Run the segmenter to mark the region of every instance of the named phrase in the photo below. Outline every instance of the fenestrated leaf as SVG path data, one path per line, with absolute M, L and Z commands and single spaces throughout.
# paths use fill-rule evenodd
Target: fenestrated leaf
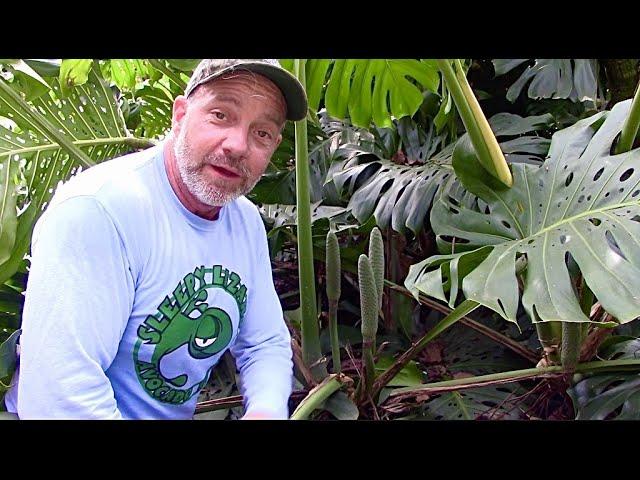
M 332 62 L 328 59 L 312 59 L 307 60 L 306 69 L 307 79 L 306 77 L 307 92 L 309 108 L 317 111 L 319 106 L 326 83 L 326 79 L 327 73 Z
M 424 419 L 433 420 L 471 420 L 479 418 L 495 420 L 515 420 L 524 419 L 519 410 L 508 403 L 510 399 L 524 394 L 525 390 L 516 384 L 509 384 L 498 386 L 493 386 L 443 393 L 423 405 L 422 412 Z
M 158 137 L 167 133 L 171 127 L 173 99 L 170 93 L 165 88 L 146 86 L 136 92 L 137 100 L 140 105 L 140 116 L 141 124 L 144 129 L 144 135 L 151 138 Z
M 493 59 L 492 62 L 494 66 L 495 76 L 499 76 L 504 74 L 508 72 L 527 61 L 529 59 Z
M 271 228 L 273 230 L 285 226 L 297 224 L 297 210 L 296 205 L 263 204 L 260 208 L 260 212 L 265 220 L 272 225 Z M 318 220 L 331 218 L 344 212 L 344 208 L 340 207 L 324 206 L 320 205 L 321 202 L 316 202 L 311 205 L 311 220 L 312 224 Z
M 531 81 L 528 90 L 528 96 L 535 99 L 544 98 L 563 99 L 568 98 L 575 102 L 590 101 L 595 101 L 597 94 L 597 65 L 594 60 L 586 59 L 536 59 L 534 66 L 529 66 L 509 89 L 506 96 L 509 101 L 514 102 L 526 84 Z M 496 76 L 506 73 L 526 61 L 525 59 L 493 60 Z
M 567 391 L 573 401 L 577 420 L 600 420 L 604 419 L 629 420 L 640 420 L 640 374 L 619 373 L 615 374 L 594 375 L 580 381 Z M 637 359 L 640 355 L 640 339 L 633 339 L 620 342 L 600 352 L 601 357 L 607 359 Z
M 40 213 L 49 200 L 59 181 L 69 178 L 78 168 L 80 159 L 88 159 L 93 164 L 116 156 L 129 149 L 128 142 L 135 140 L 129 136 L 124 125 L 124 121 L 110 89 L 97 75 L 94 68 L 90 74 L 88 82 L 73 89 L 67 98 L 61 98 L 60 85 L 57 79 L 52 82 L 52 89 L 48 94 L 33 100 L 28 108 L 17 103 L 11 95 L 0 94 L 0 115 L 10 120 L 14 127 L 0 126 L 0 161 L 13 163 L 20 169 L 24 194 L 17 200 L 19 209 L 16 242 L 9 259 L 0 266 L 0 281 L 4 281 L 15 272 L 28 248 L 32 228 Z M 80 152 L 80 156 L 60 146 L 61 138 Z M 46 122 L 54 128 L 56 133 L 45 128 L 39 118 L 44 118 Z
M 371 143 L 355 145 L 343 145 L 335 155 L 345 157 L 345 161 L 333 163 L 328 178 L 332 180 L 341 195 L 350 196 L 348 208 L 359 221 L 364 222 L 373 214 L 379 227 L 384 228 L 390 225 L 396 231 L 404 233 L 407 228 L 416 234 L 420 232 L 435 196 L 439 189 L 452 174 L 451 160 L 455 144 L 451 144 L 424 161 L 423 165 L 401 165 L 381 157 L 381 150 Z M 510 137 L 545 128 L 552 120 L 551 116 L 545 115 L 524 118 L 508 113 L 500 113 L 489 119 L 489 124 L 497 137 Z M 540 163 L 536 156 L 544 157 L 549 147 L 549 140 L 540 137 L 528 135 L 510 139 L 500 144 L 508 162 Z M 412 142 L 412 152 L 434 152 L 433 144 L 439 145 L 439 137 L 426 134 L 422 139 L 426 142 L 422 147 L 418 146 L 418 138 L 404 139 Z M 405 124 L 405 134 L 411 129 Z
M 452 252 L 453 239 L 457 241 L 454 253 L 461 257 L 477 247 L 490 248 L 491 252 L 483 262 L 465 278 L 462 284 L 465 296 L 492 309 L 510 321 L 514 321 L 519 299 L 515 274 L 517 256 L 526 255 L 527 265 L 522 302 L 533 321 L 590 321 L 581 311 L 567 267 L 569 256 L 575 260 L 587 284 L 605 309 L 624 324 L 640 315 L 640 186 L 639 149 L 615 156 L 610 155 L 612 143 L 621 129 L 630 106 L 630 101 L 618 103 L 611 112 L 601 112 L 553 135 L 548 161 L 539 167 L 521 163 L 512 165 L 515 180 L 513 188 L 501 190 L 474 174 L 474 154 L 467 141 L 459 143 L 454 154 L 454 166 L 466 190 L 454 180 L 442 190 L 432 209 L 431 223 L 442 251 Z M 415 280 L 417 288 L 430 295 L 438 294 L 436 289 L 424 290 L 419 275 Z M 420 269 L 431 260 L 427 260 L 411 268 Z
M 423 61 L 412 59 L 379 59 L 363 60 L 342 59 L 335 60 L 325 94 L 325 104 L 328 112 L 331 116 L 342 119 L 349 115 L 354 125 L 368 128 L 372 122 L 379 127 L 392 127 L 391 116 L 398 118 L 415 114 L 423 100 L 422 89 L 410 80 L 414 79 L 423 88 L 437 93 L 439 82 L 439 74 L 434 62 L 429 60 Z
M 280 204 L 295 204 L 296 195 L 296 175 L 293 150 L 294 144 L 292 137 L 274 156 L 268 169 L 249 196 L 255 203 Z M 309 139 L 309 195 L 312 202 L 324 201 L 329 204 L 337 203 L 337 196 L 334 185 L 324 183 L 333 157 L 331 146 L 334 141 L 332 137 L 327 139 L 321 131 L 310 124 L 308 139 Z M 283 138 L 283 145 L 289 139 Z

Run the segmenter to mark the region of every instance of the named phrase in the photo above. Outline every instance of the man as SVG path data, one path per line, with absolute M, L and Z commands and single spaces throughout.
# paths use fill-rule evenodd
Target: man
M 286 120 L 300 120 L 306 116 L 307 102 L 303 86 L 274 60 L 202 60 L 184 92 L 174 102 L 171 133 L 161 146 L 108 161 L 81 173 L 60 188 L 33 231 L 31 267 L 24 310 L 19 367 L 5 399 L 7 409 L 22 418 L 145 419 L 192 419 L 197 397 L 222 354 L 229 348 L 240 371 L 246 418 L 286 419 L 293 380 L 290 341 L 272 278 L 265 230 L 256 207 L 243 196 L 257 183 L 282 139 L 281 132 Z

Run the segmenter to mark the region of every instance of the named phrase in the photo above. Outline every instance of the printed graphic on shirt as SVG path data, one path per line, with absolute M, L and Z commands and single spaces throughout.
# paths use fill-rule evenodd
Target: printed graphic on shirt
M 238 325 L 245 313 L 247 301 L 247 289 L 238 274 L 215 264 L 212 268 L 198 267 L 181 280 L 171 294 L 164 298 L 154 315 L 149 315 L 139 327 L 137 333 L 138 338 L 133 353 L 137 376 L 144 390 L 153 398 L 163 403 L 176 404 L 185 403 L 202 389 L 208 380 L 211 368 L 215 365 L 217 358 L 212 358 L 227 348 L 233 336 L 234 324 Z

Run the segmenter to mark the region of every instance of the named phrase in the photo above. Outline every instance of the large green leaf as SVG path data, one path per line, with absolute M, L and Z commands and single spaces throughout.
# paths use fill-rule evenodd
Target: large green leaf
M 441 252 L 452 252 L 449 258 L 431 258 L 413 266 L 405 283 L 408 288 L 441 298 L 444 290 L 450 289 L 450 302 L 454 302 L 460 279 L 465 296 L 497 312 L 506 319 L 514 322 L 519 300 L 516 269 L 526 265 L 522 303 L 533 321 L 555 321 L 586 322 L 590 320 L 582 313 L 567 264 L 575 261 L 587 284 L 603 307 L 623 324 L 640 315 L 640 148 L 621 155 L 610 155 L 612 144 L 621 129 L 630 107 L 630 101 L 618 103 L 611 112 L 601 112 L 553 135 L 548 160 L 540 167 L 525 163 L 511 164 L 515 180 L 512 189 L 502 189 L 479 175 L 477 161 L 467 139 L 463 138 L 454 152 L 454 164 L 459 180 L 453 178 L 441 191 L 431 213 L 431 222 Z M 459 276 L 457 268 L 465 262 L 469 268 Z M 451 282 L 454 273 L 457 281 Z
M 0 90 L 0 116 L 9 120 L 10 126 L 0 125 L 0 162 L 19 172 L 21 194 L 16 203 L 20 212 L 17 218 L 15 242 L 9 257 L 0 266 L 0 281 L 4 281 L 15 272 L 28 248 L 33 224 L 51 197 L 59 181 L 67 180 L 81 165 L 86 166 L 114 157 L 128 150 L 135 139 L 130 137 L 124 125 L 124 121 L 111 91 L 93 69 L 86 84 L 74 87 L 66 97 L 62 98 L 59 81 L 54 79 L 49 93 L 34 100 L 29 104 L 4 89 Z M 8 185 L 0 191 L 7 206 L 16 190 Z M 2 217 L 3 232 L 11 227 L 11 221 Z M 11 88 L 11 84 L 6 83 L 2 86 Z
M 88 81 L 88 77 L 94 60 L 88 59 L 66 59 L 62 61 L 60 68 L 60 84 L 62 92 L 66 95 L 75 85 L 82 85 Z
M 249 195 L 250 199 L 256 203 L 279 204 L 294 204 L 296 200 L 296 177 L 293 130 L 293 125 L 290 121 L 285 127 L 283 134 L 283 140 L 270 162 L 269 166 L 260 181 Z M 337 204 L 337 194 L 332 184 L 324 184 L 333 156 L 335 148 L 331 148 L 337 133 L 328 138 L 319 127 L 310 122 L 308 126 L 309 178 L 309 190 L 311 202 L 323 201 L 329 204 Z
M 519 78 L 509 89 L 506 96 L 509 101 L 515 102 L 523 88 L 530 81 L 528 96 L 535 99 L 544 98 L 563 99 L 567 98 L 575 102 L 589 101 L 594 102 L 597 97 L 597 64 L 595 60 L 587 59 L 536 59 L 533 66 L 528 66 Z M 493 60 L 496 76 L 503 75 L 519 65 L 527 61 L 526 59 L 498 59 Z
M 0 59 L 0 64 L 3 64 L 10 71 L 13 78 L 12 84 L 15 90 L 24 94 L 27 100 L 32 100 L 46 93 L 50 88 L 49 84 L 32 68 L 30 64 L 20 59 Z
M 471 420 L 481 418 L 485 420 L 519 420 L 524 418 L 519 407 L 513 404 L 512 399 L 522 395 L 527 392 L 517 384 L 509 384 L 498 386 L 491 386 L 451 392 L 446 392 L 438 395 L 424 404 L 421 409 L 421 417 L 414 417 L 414 419 L 437 420 Z
M 308 88 L 311 109 L 317 110 L 321 99 L 321 93 L 326 82 L 326 88 L 324 101 L 328 112 L 331 116 L 341 119 L 349 116 L 354 125 L 368 128 L 372 122 L 379 127 L 392 127 L 392 116 L 398 118 L 414 115 L 423 101 L 422 90 L 437 92 L 439 84 L 439 74 L 434 62 L 430 60 L 400 59 L 372 59 L 366 60 L 344 59 L 334 60 L 332 67 L 327 59 L 307 60 L 307 69 L 310 73 Z M 289 63 L 283 62 L 286 68 Z
M 136 130 L 136 134 L 144 134 L 145 137 L 152 138 L 158 138 L 167 134 L 171 127 L 173 102 L 174 99 L 169 91 L 165 88 L 158 86 L 145 86 L 136 92 L 136 102 L 140 107 L 140 126 L 143 128 Z
M 360 222 L 365 222 L 372 214 L 382 229 L 390 225 L 395 230 L 403 234 L 408 227 L 415 235 L 421 231 L 435 195 L 452 173 L 451 161 L 454 144 L 449 145 L 436 154 L 424 159 L 439 147 L 440 137 L 433 135 L 433 131 L 419 138 L 416 126 L 410 126 L 407 120 L 399 122 L 411 152 L 418 153 L 418 157 L 411 160 L 425 162 L 417 165 L 398 164 L 381 156 L 380 148 L 370 142 L 358 145 L 343 145 L 336 155 L 346 157 L 344 161 L 334 163 L 329 172 L 329 178 L 333 180 L 340 194 L 350 197 L 348 208 Z M 542 129 L 552 120 L 548 115 L 524 118 L 508 113 L 501 113 L 492 117 L 489 122 L 496 136 L 504 139 L 500 144 L 508 162 L 540 163 L 539 156 L 544 156 L 549 149 L 549 140 L 536 136 L 517 136 L 529 132 Z
M 568 390 L 576 411 L 576 420 L 595 420 L 610 419 L 623 420 L 640 420 L 640 374 L 617 373 L 616 374 L 595 375 L 581 380 Z M 637 359 L 640 355 L 640 339 L 633 339 L 619 342 L 606 348 L 599 352 L 601 357 L 607 359 Z

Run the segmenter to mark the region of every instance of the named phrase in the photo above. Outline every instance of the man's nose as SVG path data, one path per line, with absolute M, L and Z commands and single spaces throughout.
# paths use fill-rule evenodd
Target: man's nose
M 248 129 L 242 126 L 236 126 L 226 130 L 226 135 L 222 145 L 225 155 L 234 156 L 241 156 L 245 154 L 248 148 Z

